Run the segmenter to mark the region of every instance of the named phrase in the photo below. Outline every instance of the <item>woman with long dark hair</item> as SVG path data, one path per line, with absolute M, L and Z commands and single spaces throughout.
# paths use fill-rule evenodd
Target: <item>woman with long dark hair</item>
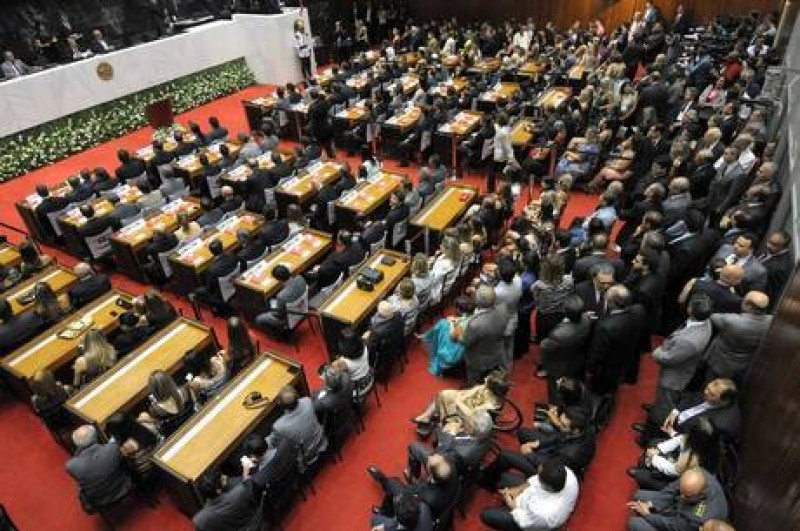
M 235 316 L 228 319 L 227 323 L 228 345 L 228 350 L 223 352 L 228 361 L 228 368 L 231 378 L 237 374 L 246 366 L 251 362 L 256 355 L 256 349 L 251 336 L 243 320 Z

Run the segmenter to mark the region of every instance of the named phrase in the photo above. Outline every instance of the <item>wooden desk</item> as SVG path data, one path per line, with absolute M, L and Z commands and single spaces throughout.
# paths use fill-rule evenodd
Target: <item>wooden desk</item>
M 21 257 L 18 250 L 15 246 L 8 244 L 2 244 L 0 247 L 0 267 L 12 267 L 18 265 L 21 261 Z
M 572 90 L 568 87 L 551 87 L 542 94 L 537 100 L 536 105 L 550 110 L 557 108 L 565 102 L 572 94 Z
M 418 123 L 422 115 L 422 111 L 419 107 L 413 106 L 409 106 L 385 121 L 385 125 L 398 130 L 404 133 L 415 127 Z
M 493 73 L 500 69 L 502 63 L 499 57 L 489 57 L 480 60 L 475 63 L 469 70 L 472 72 L 483 74 Z
M 514 125 L 511 131 L 511 139 L 513 147 L 524 147 L 530 145 L 533 141 L 535 130 L 535 125 L 533 121 L 529 119 L 522 119 Z
M 480 95 L 480 101 L 490 102 L 495 104 L 501 101 L 506 101 L 512 98 L 521 91 L 519 83 L 513 82 L 502 82 L 497 84 L 489 90 Z
M 147 145 L 137 150 L 135 154 L 136 157 L 147 163 L 151 162 L 154 157 L 154 150 L 152 145 Z M 162 143 L 165 152 L 171 153 L 177 148 L 178 144 L 174 139 L 169 139 Z M 185 132 L 182 136 L 183 141 L 186 143 L 194 143 L 197 139 L 196 135 L 190 132 Z
M 353 88 L 356 93 L 362 94 L 371 82 L 367 73 L 363 72 L 353 76 L 346 80 L 345 84 L 350 87 Z
M 454 54 L 441 58 L 441 64 L 447 68 L 454 68 L 458 66 L 462 63 L 463 57 L 459 54 Z
M 2 295 L 9 303 L 12 309 L 13 315 L 18 315 L 23 313 L 33 307 L 33 301 L 26 304 L 21 303 L 17 298 L 28 293 L 38 282 L 45 282 L 51 287 L 57 296 L 64 294 L 78 281 L 77 276 L 70 270 L 62 266 L 55 265 L 49 267 L 11 289 Z
M 400 82 L 402 86 L 404 94 L 408 96 L 415 92 L 420 85 L 419 78 L 415 75 L 405 75 L 400 78 Z
M 208 229 L 201 237 L 179 246 L 177 250 L 169 255 L 168 259 L 173 269 L 174 284 L 179 292 L 186 293 L 193 291 L 199 286 L 204 284 L 204 274 L 213 258 L 208 246 L 215 238 L 220 240 L 225 250 L 238 248 L 237 231 L 242 229 L 252 233 L 259 230 L 265 221 L 261 215 L 246 213 L 237 215 L 219 223 L 214 227 Z
M 388 201 L 391 194 L 402 186 L 404 181 L 404 175 L 386 171 L 382 171 L 375 178 L 360 183 L 354 188 L 344 193 L 335 203 L 337 224 L 341 227 L 354 227 L 356 219 L 360 216 L 369 217 L 374 215 L 380 217 L 381 211 L 388 210 Z
M 379 302 L 385 298 L 408 273 L 410 266 L 409 256 L 398 252 L 383 249 L 370 257 L 364 267 L 372 267 L 383 272 L 384 278 L 377 284 L 371 292 L 360 290 L 355 283 L 361 270 L 353 275 L 337 289 L 320 309 L 321 319 L 329 354 L 335 353 L 337 343 L 341 335 L 341 330 L 346 327 L 353 327 L 360 329 L 377 306 Z M 381 263 L 382 257 L 390 257 L 396 261 L 391 267 Z
M 30 194 L 23 199 L 15 202 L 15 206 L 17 211 L 24 223 L 30 236 L 37 241 L 47 241 L 50 230 L 43 227 L 35 213 L 36 207 L 41 203 L 42 199 L 36 192 Z M 55 196 L 62 197 L 71 192 L 71 186 L 65 181 L 50 188 L 50 195 Z
M 244 194 L 245 188 L 245 183 L 252 173 L 252 170 L 248 164 L 241 164 L 223 173 L 221 177 L 222 184 L 232 186 L 239 194 Z M 276 167 L 272 160 L 272 153 L 268 152 L 263 154 L 256 158 L 259 168 L 269 170 Z M 281 157 L 284 162 L 291 164 L 295 162 L 295 156 L 293 152 L 285 151 L 279 151 Z
M 197 154 L 191 154 L 180 158 L 172 163 L 177 175 L 187 176 L 190 181 L 203 174 L 203 168 L 201 163 Z M 214 144 L 203 149 L 202 151 L 206 156 L 210 164 L 215 165 L 222 157 L 220 150 L 221 144 Z M 228 141 L 227 145 L 232 158 L 237 157 L 242 148 L 241 144 Z
M 181 366 L 183 358 L 188 351 L 193 350 L 202 351 L 216 346 L 210 329 L 204 325 L 181 317 L 160 331 L 102 375 L 69 399 L 66 404 L 66 408 L 85 422 L 95 425 L 102 430 L 109 417 L 119 411 L 128 411 L 147 395 L 149 377 L 155 370 L 161 370 L 173 375 Z
M 478 190 L 470 185 L 452 184 L 442 189 L 433 197 L 427 203 L 411 220 L 412 225 L 424 231 L 424 250 L 429 255 L 431 250 L 436 244 L 443 231 L 456 223 L 466 211 L 478 196 Z
M 402 54 L 399 58 L 400 62 L 405 65 L 410 67 L 416 65 L 422 58 L 421 54 L 417 52 L 409 52 Z
M 334 162 L 323 162 L 307 167 L 302 176 L 294 177 L 277 186 L 274 191 L 280 212 L 284 214 L 288 204 L 296 203 L 303 207 L 309 204 L 316 195 L 315 183 L 321 186 L 335 182 L 340 178 L 342 171 L 341 164 Z
M 249 100 L 242 100 L 243 107 L 245 112 L 250 131 L 260 129 L 262 121 L 265 115 L 272 113 L 276 107 L 278 100 L 273 96 L 263 96 Z
M 477 111 L 461 111 L 449 122 L 439 127 L 437 134 L 440 140 L 434 139 L 434 150 L 440 153 L 444 160 L 450 160 L 452 169 L 457 167 L 457 149 L 460 142 L 479 127 L 484 113 Z
M 174 495 L 182 509 L 191 514 L 201 506 L 202 501 L 194 486 L 204 473 L 219 463 L 251 433 L 276 413 L 276 399 L 281 389 L 288 385 L 295 385 L 303 395 L 308 390 L 301 366 L 275 354 L 267 353 L 260 356 L 225 387 L 223 391 L 209 402 L 185 424 L 162 444 L 153 457 L 154 462 L 170 476 L 168 487 Z M 245 398 L 255 390 L 268 400 L 264 407 L 248 408 L 243 405 Z
M 120 298 L 130 303 L 134 297 L 119 290 L 113 290 L 84 308 L 69 315 L 60 322 L 27 343 L 0 361 L 0 366 L 17 378 L 25 380 L 31 377 L 39 370 L 50 370 L 54 372 L 66 365 L 77 356 L 79 346 L 83 339 L 83 335 L 91 328 L 96 328 L 106 335 L 111 333 L 118 328 L 118 318 L 125 310 L 116 303 Z M 93 323 L 74 338 L 68 339 L 62 338 L 57 335 L 78 319 L 88 319 Z
M 465 77 L 457 77 L 447 82 L 440 83 L 430 89 L 429 93 L 435 96 L 446 97 L 449 88 L 452 87 L 458 95 L 465 90 L 469 85 L 469 80 Z
M 280 247 L 272 252 L 260 262 L 246 271 L 234 281 L 238 300 L 247 317 L 251 320 L 259 313 L 266 309 L 266 301 L 275 295 L 283 285 L 271 275 L 274 267 L 280 264 L 286 266 L 293 274 L 301 274 L 320 262 L 333 246 L 333 240 L 330 234 L 306 228 Z
M 75 256 L 81 256 L 87 252 L 84 238 L 80 235 L 79 230 L 87 221 L 78 207 L 73 207 L 57 220 L 61 228 L 64 243 L 68 251 Z M 119 197 L 120 202 L 133 203 L 143 195 L 138 187 L 125 184 L 117 187 L 112 191 Z M 88 203 L 94 208 L 95 218 L 102 218 L 113 212 L 114 206 L 109 200 L 103 197 L 93 199 Z
M 548 67 L 548 63 L 546 61 L 538 60 L 532 60 L 527 62 L 520 66 L 517 72 L 520 76 L 532 77 L 536 77 L 542 74 L 546 71 Z
M 121 271 L 140 281 L 147 281 L 142 265 L 148 261 L 144 254 L 146 247 L 151 241 L 155 230 L 174 232 L 179 226 L 177 215 L 182 212 L 187 214 L 190 220 L 194 220 L 200 216 L 202 211 L 199 198 L 188 197 L 184 199 L 177 199 L 161 207 L 158 212 L 145 219 L 137 221 L 117 231 L 110 240 L 114 253 L 116 263 Z

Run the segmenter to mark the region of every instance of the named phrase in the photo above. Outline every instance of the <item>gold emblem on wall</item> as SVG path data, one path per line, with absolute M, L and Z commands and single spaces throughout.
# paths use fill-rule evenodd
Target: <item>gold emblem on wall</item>
M 105 81 L 109 81 L 113 79 L 114 75 L 114 71 L 112 65 L 109 63 L 104 61 L 97 65 L 96 70 L 97 75 L 101 80 Z

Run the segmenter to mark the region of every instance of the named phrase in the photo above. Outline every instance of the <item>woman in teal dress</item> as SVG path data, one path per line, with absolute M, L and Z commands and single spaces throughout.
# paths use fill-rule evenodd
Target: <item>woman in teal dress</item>
M 452 317 L 442 318 L 431 328 L 423 334 L 418 336 L 425 344 L 429 352 L 429 372 L 434 375 L 440 376 L 443 370 L 449 369 L 462 361 L 464 346 L 454 335 L 454 330 L 462 331 L 474 310 L 474 304 L 471 298 L 463 296 L 457 299 L 455 303 L 457 315 Z

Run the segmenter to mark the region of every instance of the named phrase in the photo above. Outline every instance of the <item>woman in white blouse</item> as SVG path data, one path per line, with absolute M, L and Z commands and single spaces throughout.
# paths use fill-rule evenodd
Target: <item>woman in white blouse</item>
M 441 301 L 442 295 L 447 294 L 452 287 L 456 277 L 455 272 L 461 264 L 461 253 L 458 241 L 451 237 L 445 237 L 442 241 L 439 252 L 433 257 L 433 261 L 430 273 L 432 278 L 431 304 L 435 304 Z

